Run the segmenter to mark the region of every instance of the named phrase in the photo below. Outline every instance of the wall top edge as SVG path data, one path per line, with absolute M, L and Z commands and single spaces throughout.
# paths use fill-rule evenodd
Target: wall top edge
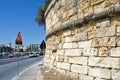
M 45 19 L 50 10 L 58 0 L 52 0 L 46 10 L 44 16 Z
M 93 20 L 97 21 L 98 20 L 107 18 L 112 17 L 119 15 L 120 15 L 120 4 L 116 4 L 118 5 L 115 5 L 106 10 L 102 11 L 98 13 L 93 13 L 89 14 L 86 16 L 82 18 L 80 18 L 74 21 L 68 23 L 60 26 L 57 28 L 56 28 L 53 30 L 47 33 L 46 38 L 46 39 L 50 36 L 54 34 L 59 31 L 67 29 L 70 29 L 72 26 L 77 25 L 82 25 L 87 23 L 91 20 Z

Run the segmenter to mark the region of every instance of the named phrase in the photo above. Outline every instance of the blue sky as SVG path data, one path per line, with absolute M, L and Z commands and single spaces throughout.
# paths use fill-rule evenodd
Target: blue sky
M 39 6 L 44 4 L 44 0 L 0 0 L 0 44 L 9 44 L 7 43 L 12 42 L 12 45 L 15 45 L 15 39 L 18 32 L 20 31 L 23 39 L 23 43 L 24 45 L 35 44 L 40 44 L 43 39 L 45 39 L 45 31 L 43 27 L 41 27 L 35 22 L 35 18 L 37 14 L 38 8 Z

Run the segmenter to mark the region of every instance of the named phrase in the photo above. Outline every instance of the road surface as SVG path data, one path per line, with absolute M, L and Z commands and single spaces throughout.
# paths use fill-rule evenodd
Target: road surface
M 0 62 L 0 80 L 11 80 L 14 76 L 18 75 L 19 76 L 18 74 L 27 68 L 35 64 L 43 59 L 43 57 L 41 56 L 39 57 L 30 58 L 18 59 L 8 61 Z

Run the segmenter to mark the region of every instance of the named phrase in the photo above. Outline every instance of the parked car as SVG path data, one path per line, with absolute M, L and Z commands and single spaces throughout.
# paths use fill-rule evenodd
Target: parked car
M 39 56 L 35 53 L 29 53 L 29 57 L 37 57 Z
M 9 56 L 8 54 L 9 58 L 13 58 L 14 56 L 14 54 L 9 54 Z

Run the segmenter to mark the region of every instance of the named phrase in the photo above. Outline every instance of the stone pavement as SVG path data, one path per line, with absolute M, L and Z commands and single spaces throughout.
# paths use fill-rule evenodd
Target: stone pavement
M 42 67 L 42 62 L 41 62 L 37 64 L 32 66 L 19 74 L 20 75 L 15 76 L 12 80 L 43 80 L 43 77 L 40 70 L 40 67 Z

